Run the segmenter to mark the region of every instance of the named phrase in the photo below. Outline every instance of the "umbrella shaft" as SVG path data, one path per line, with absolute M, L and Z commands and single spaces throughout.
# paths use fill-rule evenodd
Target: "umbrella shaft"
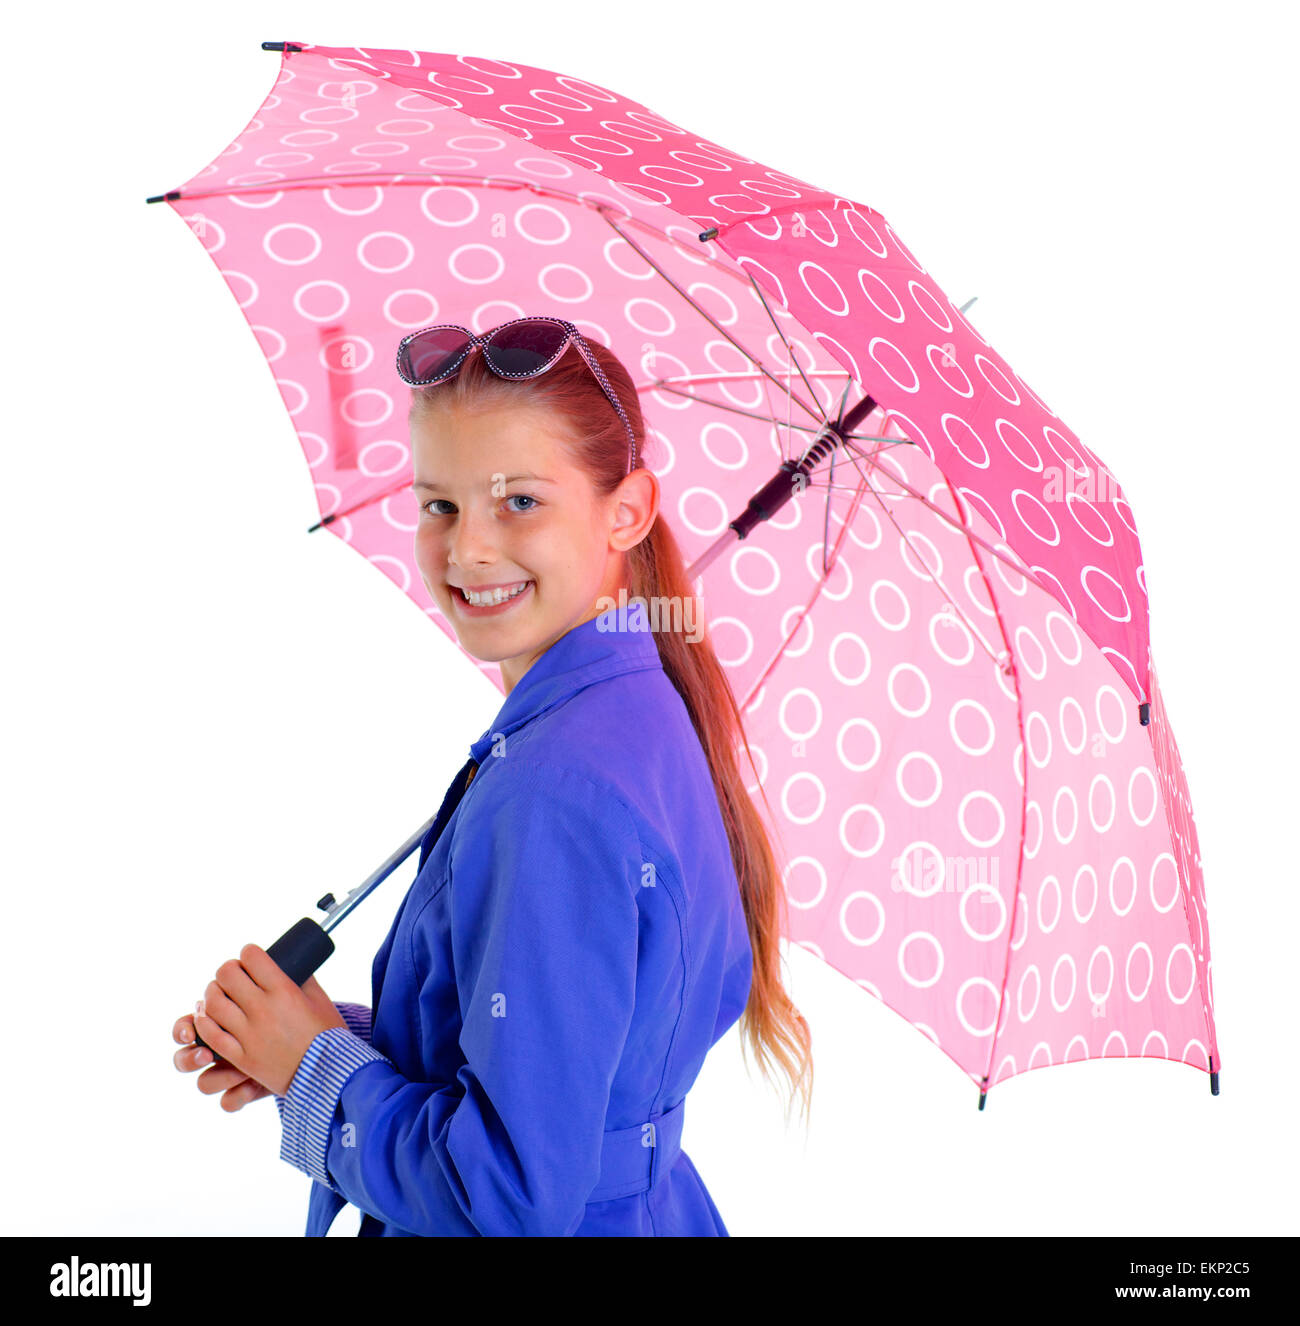
M 436 814 L 410 836 L 406 842 L 399 847 L 363 882 L 347 894 L 343 901 L 334 903 L 327 908 L 325 920 L 320 924 L 325 933 L 331 930 L 380 883 L 385 879 L 418 847 L 436 819 Z
M 827 422 L 798 461 L 786 460 L 775 475 L 749 499 L 744 512 L 729 524 L 728 529 L 689 570 L 688 575 L 692 580 L 715 558 L 730 541 L 732 535 L 743 540 L 757 524 L 768 520 L 796 494 L 808 486 L 807 477 L 814 467 L 827 455 L 835 449 L 876 406 L 874 399 L 867 394 L 841 419 Z

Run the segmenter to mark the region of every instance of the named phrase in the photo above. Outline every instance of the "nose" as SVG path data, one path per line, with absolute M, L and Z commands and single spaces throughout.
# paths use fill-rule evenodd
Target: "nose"
M 448 542 L 448 565 L 464 570 L 492 564 L 496 560 L 489 515 L 462 508 L 457 514 Z

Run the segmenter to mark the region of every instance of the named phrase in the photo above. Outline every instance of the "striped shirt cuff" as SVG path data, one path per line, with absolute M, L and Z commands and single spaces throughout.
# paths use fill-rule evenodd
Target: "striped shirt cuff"
M 335 1002 L 335 1006 L 353 1034 L 367 1041 L 372 1040 L 372 1013 L 369 1006 L 353 1003 L 343 1003 Z
M 370 1062 L 392 1063 L 364 1039 L 345 1027 L 326 1028 L 314 1038 L 299 1064 L 285 1097 L 276 1097 L 283 1129 L 280 1158 L 343 1196 L 329 1177 L 326 1165 L 332 1125 L 344 1086 L 353 1073 Z

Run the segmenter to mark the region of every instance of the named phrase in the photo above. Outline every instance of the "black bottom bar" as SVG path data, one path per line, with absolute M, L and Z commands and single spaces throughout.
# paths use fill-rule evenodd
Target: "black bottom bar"
M 136 1304 L 175 1321 L 193 1311 L 196 1266 L 236 1267 L 241 1278 L 256 1276 L 261 1310 L 287 1310 L 297 1317 L 328 1307 L 330 1317 L 350 1308 L 375 1315 L 375 1282 L 428 1279 L 429 1256 L 416 1239 L 353 1239 L 346 1255 L 326 1239 L 305 1239 L 299 1226 L 283 1230 L 285 1237 L 239 1237 L 239 1230 L 210 1229 L 204 1237 L 10 1237 L 5 1244 L 6 1301 L 13 1310 L 46 1321 L 67 1316 L 99 1319 L 103 1313 L 124 1312 L 128 1320 L 141 1321 Z M 1137 1234 L 1106 1237 L 985 1234 L 977 1213 L 962 1213 L 955 1192 L 951 1203 L 935 1207 L 949 1227 L 970 1223 L 966 1234 L 938 1234 L 922 1226 L 880 1233 L 899 1222 L 885 1209 L 839 1237 L 868 1238 L 884 1268 L 879 1277 L 884 1285 L 922 1284 L 928 1311 L 970 1310 L 969 1287 L 993 1265 L 1031 1266 L 1035 1286 L 1058 1286 L 1076 1310 L 1123 1309 L 1125 1299 L 1182 1299 L 1185 1305 L 1248 1296 L 1254 1304 L 1294 1302 L 1295 1237 L 1275 1236 Z M 629 1279 L 646 1263 L 636 1240 L 551 1240 L 546 1248 L 504 1254 L 498 1240 L 465 1240 L 457 1250 L 456 1277 L 501 1278 L 502 1257 L 553 1268 L 572 1257 L 571 1283 L 594 1285 L 623 1257 Z M 778 1229 L 740 1229 L 744 1212 L 734 1204 L 724 1210 L 732 1235 L 725 1248 L 713 1239 L 680 1240 L 673 1259 L 701 1258 L 701 1270 L 750 1261 L 756 1274 L 771 1269 L 772 1252 L 762 1247 L 763 1238 L 797 1235 L 787 1220 Z M 834 1235 L 800 1241 L 800 1269 L 842 1275 L 844 1254 Z M 187 1224 L 202 1224 L 202 1174 L 198 1174 Z M 1065 1208 L 1042 1216 L 1069 1224 Z M 1291 1223 L 1281 1206 L 1271 1217 L 1279 1224 Z M 160 1228 L 179 1213 L 158 1210 Z M 74 1297 L 97 1302 L 66 1303 Z

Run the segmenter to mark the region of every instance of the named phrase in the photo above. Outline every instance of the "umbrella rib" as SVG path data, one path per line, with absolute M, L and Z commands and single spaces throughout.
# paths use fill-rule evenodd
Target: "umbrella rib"
M 999 994 L 998 1009 L 990 1042 L 986 1070 L 982 1078 L 980 1102 L 982 1109 L 993 1068 L 999 1026 L 1005 1005 L 1010 962 L 1024 874 L 1029 773 L 1028 766 L 1028 748 L 1025 729 L 1024 696 L 1018 670 L 994 587 L 976 553 L 975 561 L 983 578 L 1005 647 L 1006 664 L 1001 664 L 1004 673 L 1010 676 L 1015 691 L 1017 724 L 1022 765 L 1021 775 L 1021 820 L 1015 885 L 1012 897 L 1002 980 Z M 956 492 L 945 475 L 945 481 L 956 505 Z M 968 540 L 973 536 L 967 531 Z
M 787 425 L 768 414 L 758 413 L 710 399 L 669 385 L 662 381 L 656 381 L 645 384 L 645 390 L 660 390 L 667 391 L 698 403 L 722 410 L 739 414 L 756 421 L 769 423 L 775 426 L 785 426 L 792 430 L 814 433 L 820 432 L 822 425 L 803 424 L 795 425 L 791 423 Z M 754 375 L 740 375 L 739 380 L 757 380 Z
M 624 230 L 609 216 L 605 208 L 598 206 L 597 211 L 618 234 L 703 318 L 708 322 L 751 363 L 817 423 L 815 432 L 828 422 L 816 402 L 812 386 L 753 277 L 748 271 L 743 274 L 757 294 L 810 394 L 814 402 L 812 406 L 778 378 L 713 318 Z M 381 178 L 371 175 L 357 175 L 299 179 L 290 184 L 262 184 L 249 187 L 191 191 L 183 195 L 187 200 L 204 197 L 328 188 L 337 186 L 414 185 L 428 187 L 431 177 L 419 179 L 396 177 Z M 485 181 L 478 177 L 466 177 L 464 182 L 486 187 L 523 189 L 572 202 L 578 200 L 559 191 L 545 189 L 530 181 L 497 180 Z M 454 172 L 440 172 L 438 179 L 455 178 Z M 839 376 L 845 370 L 839 369 L 832 375 Z
M 378 490 L 366 496 L 345 509 L 324 514 L 321 520 L 309 528 L 309 533 L 350 515 L 374 503 L 400 494 L 408 490 L 409 485 L 403 481 L 390 488 Z M 702 403 L 712 405 L 717 404 L 700 397 L 690 397 Z M 767 420 L 765 416 L 750 416 L 754 418 L 777 424 L 776 420 Z M 897 442 L 901 439 L 880 439 L 889 442 Z M 719 405 L 718 408 L 731 408 Z
M 404 480 L 394 487 L 369 494 L 345 509 L 323 514 L 322 519 L 308 529 L 308 534 L 326 526 L 341 518 L 345 518 L 374 503 L 397 495 L 409 489 L 410 485 Z
M 1016 697 L 1016 711 L 1022 761 L 1027 761 L 1028 755 L 1024 728 L 1023 705 L 1023 693 L 1011 646 L 993 586 L 974 549 L 974 541 L 987 548 L 987 543 L 966 526 L 959 526 L 965 534 L 970 544 L 975 564 L 984 580 L 991 604 L 1005 647 L 1002 654 L 994 656 L 982 634 L 957 606 L 955 597 L 949 594 L 945 586 L 930 570 L 924 559 L 916 554 L 926 572 L 944 594 L 946 602 L 952 605 L 968 626 L 987 654 L 993 662 L 1011 677 Z M 1010 925 L 1008 931 L 1008 943 L 1004 958 L 1004 970 L 999 995 L 998 1009 L 986 1064 L 986 1070 L 981 1080 L 981 1109 L 989 1086 L 989 1079 L 993 1069 L 993 1062 L 996 1049 L 997 1029 L 1005 1004 L 1011 952 L 1011 942 L 1014 935 L 1023 876 L 1025 832 L 1027 817 L 1028 770 L 1026 763 L 1021 780 L 1021 810 L 1020 841 L 1015 888 L 1010 911 Z M 913 546 L 883 501 L 883 496 L 869 480 L 869 476 L 863 473 L 858 463 L 858 457 L 853 454 L 861 449 L 845 447 L 852 463 L 892 524 L 909 547 Z M 943 476 L 956 505 L 960 507 L 951 483 Z M 949 519 L 946 514 L 934 507 L 926 499 L 920 498 L 927 506 Z M 1019 574 L 1040 584 L 1035 577 L 1015 568 Z M 841 532 L 841 539 L 846 531 L 853 512 L 851 511 Z M 895 479 L 914 496 L 920 497 L 909 486 Z M 872 460 L 872 470 L 881 468 Z M 989 551 L 1000 557 L 991 547 Z M 774 666 L 770 663 L 767 672 Z M 746 704 L 754 692 L 752 690 Z M 1002 662 L 1005 655 L 1006 663 Z M 868 458 L 875 456 L 874 452 Z
M 793 363 L 813 400 L 816 401 L 816 396 L 803 368 L 799 363 L 791 345 L 778 323 L 762 291 L 750 270 L 745 268 L 745 274 L 748 278 L 752 287 L 759 298 L 786 350 L 788 359 Z M 828 421 L 823 417 L 823 423 Z
M 793 627 L 788 631 L 755 681 L 739 706 L 741 714 L 746 711 L 758 691 L 785 654 L 786 649 L 821 594 L 829 577 L 829 571 L 825 553 L 825 535 L 823 535 L 823 573 L 816 583 Z M 860 502 L 866 481 L 864 475 L 858 485 L 853 489 L 855 500 L 842 523 L 830 563 L 832 567 L 838 559 L 840 546 L 847 537 L 849 526 Z
M 795 393 L 791 393 L 767 368 L 764 364 L 744 347 L 665 272 L 643 248 L 614 221 L 607 214 L 603 208 L 599 211 L 611 227 L 703 318 L 765 376 L 783 390 L 812 417 L 824 425 L 826 420 L 819 408 L 814 408 Z
M 438 172 L 434 175 L 414 178 L 400 174 L 389 177 L 359 174 L 354 176 L 306 177 L 289 184 L 260 184 L 255 186 L 195 191 L 184 195 L 185 199 L 242 194 L 330 188 L 338 185 L 364 187 L 382 184 L 386 187 L 408 186 L 427 187 L 435 180 L 440 184 L 448 180 L 460 180 L 467 186 L 525 190 L 572 203 L 583 204 L 580 197 L 524 180 L 484 178 L 480 176 L 458 176 L 456 172 Z M 791 391 L 710 315 L 623 229 L 609 216 L 607 208 L 598 204 L 595 209 L 620 236 L 702 317 L 764 375 L 779 387 L 822 427 L 827 422 L 801 366 L 795 363 L 813 398 L 813 406 Z M 658 237 L 674 245 L 677 241 L 652 227 L 645 226 Z M 741 278 L 723 264 L 713 264 L 736 280 Z M 775 320 L 760 290 L 759 296 L 775 326 Z M 753 289 L 758 289 L 751 274 L 746 271 L 744 275 Z M 632 224 L 645 225 L 629 215 L 626 219 Z M 777 330 L 789 351 L 789 345 L 778 325 Z
M 953 517 L 922 494 L 891 472 L 889 476 L 890 482 L 895 483 L 941 518 L 1003 562 L 1019 575 L 1029 580 L 1046 593 L 1052 593 L 1026 565 L 1019 565 L 997 549 L 965 523 Z M 846 450 L 851 452 L 857 449 L 850 446 L 846 440 Z M 868 459 L 876 453 L 862 453 Z
M 637 390 L 663 390 L 710 407 L 739 414 L 756 421 L 768 423 L 774 426 L 807 433 L 819 433 L 824 425 L 795 424 L 791 421 L 781 421 L 770 414 L 758 413 L 708 398 L 673 386 L 663 379 L 642 384 Z M 908 439 L 876 437 L 866 434 L 851 434 L 852 437 L 896 445 L 915 445 Z M 697 379 L 712 381 L 759 381 L 758 375 L 742 374 L 727 378 Z
M 850 462 L 861 476 L 863 483 L 872 494 L 902 539 L 913 552 L 926 572 L 942 593 L 945 600 L 963 620 L 984 649 L 990 660 L 999 665 L 1000 660 L 973 621 L 958 607 L 956 596 L 951 593 L 936 574 L 932 572 L 924 559 L 898 523 L 883 500 L 884 496 L 871 481 L 871 475 L 862 470 L 855 455 L 850 451 L 849 456 Z M 877 451 L 864 458 L 872 460 L 872 471 L 880 468 L 873 459 Z
M 783 657 L 789 644 L 810 612 L 816 601 L 820 596 L 828 578 L 824 570 L 823 575 L 818 579 L 793 626 L 785 635 L 739 705 L 740 713 L 746 712 L 755 695 L 762 687 L 770 674 Z M 847 527 L 847 520 L 841 532 L 841 539 Z
M 904 532 L 884 502 L 881 494 L 869 483 L 869 489 L 899 535 L 913 552 L 929 576 L 943 595 L 946 604 L 951 607 L 966 624 L 992 662 L 1000 666 L 1000 660 L 994 653 L 990 645 L 976 625 L 958 606 L 956 596 L 951 593 L 936 574 L 932 572 L 912 542 Z
M 656 383 L 698 383 L 737 382 L 758 382 L 764 375 L 760 372 L 722 372 L 724 373 L 694 374 L 689 373 L 671 377 L 656 379 Z M 843 379 L 848 379 L 849 375 L 842 369 L 837 368 L 833 370 L 810 370 L 812 377 Z M 1072 473 L 1082 473 L 1082 471 L 1072 471 Z

